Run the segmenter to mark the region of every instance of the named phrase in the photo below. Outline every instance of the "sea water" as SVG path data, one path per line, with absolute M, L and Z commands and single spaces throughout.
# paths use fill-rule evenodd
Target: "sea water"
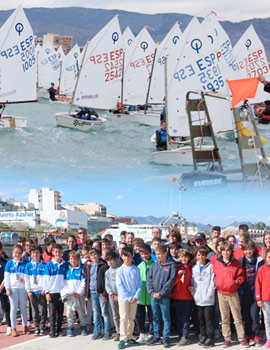
M 34 103 L 8 105 L 3 114 L 27 117 L 28 121 L 27 128 L 23 129 L 0 129 L 0 166 L 2 175 L 21 178 L 22 176 L 29 177 L 59 176 L 64 175 L 73 178 L 90 178 L 94 175 L 103 177 L 107 177 L 111 174 L 131 174 L 135 176 L 140 173 L 153 177 L 168 176 L 192 169 L 191 167 L 184 167 L 177 165 L 161 165 L 151 162 L 151 153 L 155 151 L 155 146 L 150 140 L 157 127 L 146 126 L 138 123 L 118 122 L 108 119 L 103 126 L 86 132 L 56 126 L 55 112 L 68 112 L 69 104 L 41 100 L 40 102 Z M 224 168 L 240 168 L 238 150 L 233 133 L 229 135 L 216 137 L 222 159 Z M 261 135 L 269 139 L 265 146 L 266 154 L 270 156 L 270 125 L 257 125 Z

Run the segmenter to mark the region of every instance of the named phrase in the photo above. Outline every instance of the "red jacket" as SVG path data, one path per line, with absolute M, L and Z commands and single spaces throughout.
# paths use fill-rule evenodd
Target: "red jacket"
M 235 249 L 233 255 L 235 259 L 238 259 L 245 256 L 244 255 L 242 248 L 239 247 Z
M 213 265 L 217 259 L 219 255 L 213 255 L 210 257 L 210 261 Z
M 49 261 L 53 259 L 54 255 L 53 257 L 52 253 L 48 253 L 47 250 L 45 250 L 42 255 L 42 260 L 43 258 L 44 263 L 48 263 Z
M 270 267 L 266 264 L 265 264 L 258 268 L 255 284 L 256 298 L 256 300 L 266 301 L 270 301 L 270 287 L 269 289 L 270 283 Z
M 223 294 L 232 294 L 237 292 L 240 286 L 245 280 L 245 273 L 244 269 L 239 261 L 233 258 L 226 266 L 223 262 L 222 257 L 219 257 L 216 261 L 213 266 L 213 270 L 215 277 L 214 276 L 215 281 L 215 285 L 218 293 Z
M 192 272 L 191 266 L 189 265 L 186 267 L 181 264 L 179 265 L 181 266 L 177 265 L 176 272 L 176 276 L 173 288 L 171 297 L 172 299 L 185 300 L 193 300 L 193 296 L 192 296 L 190 291 L 189 291 L 188 287 L 192 286 L 191 282 Z M 182 282 L 181 277 L 183 275 L 179 275 L 178 272 L 182 269 L 184 272 L 184 282 Z

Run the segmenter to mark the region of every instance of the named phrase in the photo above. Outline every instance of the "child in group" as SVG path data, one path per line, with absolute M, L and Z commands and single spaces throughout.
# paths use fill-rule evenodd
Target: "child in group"
M 33 315 L 33 319 L 35 328 L 34 335 L 36 336 L 40 335 L 41 336 L 45 335 L 45 328 L 47 316 L 47 303 L 46 299 L 45 294 L 44 273 L 46 264 L 41 260 L 42 252 L 42 248 L 38 246 L 32 246 L 31 251 L 31 261 L 26 264 L 25 273 L 25 286 L 31 305 Z
M 53 259 L 53 252 L 52 254 L 53 247 L 56 243 L 56 242 L 53 237 L 47 237 L 45 240 L 45 251 L 43 253 L 42 258 L 44 262 L 44 263 L 48 263 L 49 261 Z
M 81 254 L 80 263 L 82 268 L 84 268 L 85 264 L 89 261 L 89 252 L 91 249 L 91 247 L 89 246 L 84 246 L 81 250 Z
M 156 256 L 156 252 L 155 252 L 158 247 L 162 246 L 162 239 L 158 237 L 154 237 L 152 241 L 152 250 L 151 248 L 152 252 L 151 257 L 153 262 L 159 261 L 158 260 Z
M 180 262 L 176 269 L 176 277 L 174 283 L 171 297 L 172 299 L 172 305 L 175 311 L 177 329 L 180 340 L 178 344 L 180 346 L 182 346 L 190 344 L 190 341 L 188 337 L 189 333 L 189 322 L 191 314 L 191 308 L 193 300 L 190 290 L 191 284 L 192 270 L 190 264 L 191 255 L 188 250 L 184 249 L 179 249 L 179 258 Z
M 260 346 L 260 323 L 259 314 L 260 310 L 257 305 L 255 291 L 255 283 L 257 271 L 259 264 L 263 262 L 263 258 L 256 253 L 256 246 L 254 241 L 249 240 L 241 247 L 244 253 L 244 257 L 240 258 L 239 260 L 245 271 L 245 282 L 241 286 L 240 300 L 241 304 L 242 317 L 244 321 L 245 331 L 250 346 L 255 345 Z
M 155 250 L 156 257 L 158 261 L 151 265 L 149 272 L 147 276 L 146 284 L 148 293 L 151 295 L 151 303 L 153 315 L 153 320 L 154 336 L 145 343 L 150 346 L 159 343 L 160 335 L 160 327 L 162 320 L 164 325 L 163 332 L 163 346 L 168 349 L 169 345 L 170 329 L 171 325 L 170 312 L 170 305 L 172 289 L 174 284 L 176 272 L 176 263 L 167 260 L 167 248 L 163 245 L 159 245 Z
M 28 263 L 31 259 L 31 248 L 33 244 L 33 241 L 31 239 L 27 239 L 25 242 L 25 253 L 23 257 L 23 259 L 25 259 Z
M 126 239 L 125 241 L 129 247 L 133 248 L 133 243 L 134 237 L 135 237 L 133 232 L 128 232 L 126 235 Z
M 179 250 L 180 248 L 179 243 L 174 241 L 175 242 L 170 243 L 168 247 L 168 259 L 173 261 L 177 264 L 179 264 Z
M 214 315 L 215 309 L 214 305 L 215 301 L 215 287 L 213 270 L 213 266 L 211 262 L 207 259 L 208 251 L 206 248 L 203 247 L 198 249 L 196 256 L 197 263 L 192 267 L 192 278 L 191 280 L 192 286 L 190 289 L 192 293 L 196 306 L 199 325 L 200 331 L 200 338 L 199 345 L 201 345 L 205 348 L 214 347 Z
M 105 285 L 106 291 L 108 295 L 111 308 L 112 312 L 113 320 L 116 331 L 116 335 L 112 338 L 116 341 L 119 341 L 120 335 L 120 317 L 119 312 L 118 297 L 118 293 L 116 285 L 116 276 L 118 268 L 117 263 L 117 259 L 118 257 L 116 252 L 111 249 L 109 253 L 107 253 L 106 260 L 107 263 L 110 268 L 105 272 Z
M 90 259 L 91 260 L 90 264 L 87 264 L 85 268 L 85 279 L 86 277 L 85 286 L 85 293 L 86 297 L 85 300 L 87 301 L 91 300 L 93 313 L 94 325 L 94 333 L 91 340 L 96 340 L 102 338 L 101 325 L 101 317 L 103 317 L 104 323 L 104 331 L 103 340 L 108 340 L 112 338 L 111 334 L 110 325 L 110 319 L 108 307 L 108 295 L 105 288 L 105 273 L 108 268 L 106 262 L 100 259 L 100 251 L 94 248 L 92 248 L 89 253 Z
M 129 247 L 124 247 L 121 252 L 121 257 L 123 261 L 123 265 L 118 269 L 116 277 L 116 284 L 118 292 L 118 299 L 120 319 L 120 341 L 117 348 L 121 349 L 125 348 L 126 344 L 131 345 L 139 345 L 132 337 L 134 329 L 134 321 L 136 314 L 137 302 L 140 296 L 141 286 L 140 270 L 136 266 L 132 264 L 133 260 L 133 250 Z
M 138 237 L 133 240 L 133 252 L 134 262 L 137 267 L 142 261 L 141 255 L 140 253 L 140 249 L 144 244 L 144 240 L 142 238 Z
M 263 347 L 270 348 L 270 287 L 269 289 L 270 281 L 270 247 L 265 252 L 265 264 L 260 267 L 257 272 L 256 280 L 255 285 L 257 305 L 262 309 L 264 317 L 266 336 L 267 340 Z
M 143 244 L 140 249 L 140 253 L 142 261 L 138 266 L 140 272 L 142 287 L 140 294 L 140 300 L 138 301 L 136 315 L 136 322 L 140 335 L 137 341 L 138 343 L 143 344 L 152 337 L 153 333 L 153 320 L 151 304 L 151 295 L 147 292 L 146 283 L 148 273 L 153 262 L 151 258 L 151 247 L 147 244 Z M 147 311 L 149 321 L 148 332 L 145 324 L 146 318 L 146 309 Z
M 4 276 L 5 266 L 9 259 L 6 253 L 5 253 L 3 245 L 1 241 L 0 242 L 0 300 L 2 308 L 2 310 L 4 313 L 7 325 L 6 334 L 7 335 L 11 335 L 11 331 L 10 312 L 10 305 L 8 297 L 6 294 L 6 290 L 4 284 Z
M 238 289 L 245 279 L 244 269 L 239 261 L 234 259 L 233 254 L 233 247 L 230 243 L 225 241 L 221 247 L 221 256 L 217 258 L 213 266 L 213 270 L 215 277 L 215 284 L 217 291 L 222 323 L 222 334 L 225 340 L 222 347 L 227 347 L 231 346 L 230 312 L 231 312 L 234 320 L 238 338 L 241 346 L 245 347 L 249 347 L 245 337 L 245 334 L 242 320 L 240 302 L 238 293 Z
M 70 266 L 67 272 L 66 277 L 66 286 L 62 289 L 61 293 L 62 301 L 65 303 L 67 320 L 67 336 L 72 337 L 74 328 L 74 312 L 76 311 L 78 313 L 80 324 L 82 337 L 87 335 L 86 328 L 85 303 L 84 297 L 85 287 L 85 277 L 82 269 L 79 265 L 80 259 L 80 252 L 72 250 L 69 254 L 69 258 Z
M 63 259 L 66 261 L 68 261 L 69 257 L 69 253 L 72 251 L 77 251 L 78 249 L 77 240 L 76 236 L 71 234 L 71 235 L 68 236 L 67 241 L 67 250 L 66 248 L 63 252 Z
M 63 250 L 61 245 L 55 244 L 52 249 L 53 259 L 49 261 L 46 265 L 44 275 L 45 288 L 46 298 L 49 303 L 49 311 L 50 331 L 49 336 L 52 338 L 65 335 L 62 330 L 62 323 L 63 319 L 64 305 L 61 299 L 60 293 L 65 284 L 66 277 L 67 271 L 69 267 L 69 263 L 62 259 L 62 254 Z
M 243 247 L 247 242 L 249 239 L 250 241 L 250 235 L 248 233 L 245 233 L 241 234 L 238 240 L 238 247 L 234 249 L 234 251 L 233 255 L 235 259 L 238 259 L 244 256 Z
M 16 329 L 16 325 L 17 309 L 19 305 L 22 318 L 23 330 L 24 334 L 29 334 L 27 326 L 27 311 L 26 307 L 27 299 L 27 294 L 25 288 L 24 274 L 25 272 L 26 261 L 22 258 L 23 250 L 22 246 L 18 245 L 14 245 L 12 251 L 13 259 L 8 261 L 5 266 L 4 279 L 4 283 L 6 290 L 6 294 L 9 298 L 10 304 L 11 333 L 11 336 L 15 337 L 18 335 Z

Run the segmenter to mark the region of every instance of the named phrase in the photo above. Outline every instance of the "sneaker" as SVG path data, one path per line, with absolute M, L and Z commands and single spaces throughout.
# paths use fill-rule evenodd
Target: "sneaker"
M 178 346 L 183 346 L 191 344 L 190 343 L 190 341 L 187 337 L 183 336 L 180 340 L 178 344 Z
M 264 345 L 265 348 L 270 348 L 270 339 L 267 339 L 266 343 Z
M 146 343 L 146 345 L 150 346 L 155 344 L 159 344 L 160 343 L 160 339 L 159 338 L 155 338 L 153 335 L 153 337 L 149 339 Z
M 7 336 L 11 335 L 11 327 L 7 327 L 6 334 Z
M 163 338 L 163 347 L 165 348 L 169 348 L 170 347 L 169 338 L 165 338 L 164 340 Z
M 34 336 L 39 336 L 40 331 L 38 330 L 40 329 L 35 329 L 34 334 Z
M 68 327 L 66 331 L 66 335 L 69 337 L 73 337 L 74 335 L 73 336 L 73 331 L 71 327 Z
M 118 345 L 118 349 L 124 349 L 126 345 L 124 340 L 121 340 Z
M 214 346 L 214 341 L 213 340 L 208 338 L 203 344 L 204 349 L 205 348 L 209 348 Z
M 119 335 L 118 333 L 114 335 L 113 338 L 114 341 L 119 341 L 120 339 L 120 333 Z
M 222 345 L 222 348 L 227 348 L 231 346 L 232 345 L 231 341 L 227 340 L 225 340 Z
M 102 339 L 103 340 L 105 341 L 108 340 L 112 339 L 112 335 L 111 334 L 107 334 L 105 333 Z
M 205 336 L 200 336 L 199 339 L 199 343 L 198 344 L 199 346 L 203 346 L 203 345 L 207 339 L 207 337 Z
M 214 337 L 215 339 L 219 339 L 221 335 L 221 333 L 219 329 L 215 329 L 214 332 Z
M 138 339 L 137 338 L 137 342 L 140 344 L 143 344 L 147 342 L 148 338 L 147 334 L 143 333 L 140 333 L 140 335 Z
M 248 337 L 248 342 L 249 346 L 254 346 L 255 344 L 255 342 L 253 338 L 252 337 Z
M 255 336 L 254 338 L 255 346 L 261 346 L 260 341 L 260 337 L 259 336 Z
M 86 336 L 87 335 L 86 326 L 82 326 L 81 329 L 81 334 L 82 336 Z
M 94 333 L 92 337 L 92 341 L 93 340 L 101 339 L 102 337 L 103 336 L 99 333 Z
M 127 344 L 132 346 L 133 345 L 139 345 L 141 344 L 134 339 L 129 339 L 127 342 Z
M 42 328 L 39 332 L 40 337 L 41 336 L 45 336 L 46 335 L 44 330 Z
M 246 348 L 249 348 L 249 345 L 246 339 L 244 339 L 240 341 L 240 345 Z

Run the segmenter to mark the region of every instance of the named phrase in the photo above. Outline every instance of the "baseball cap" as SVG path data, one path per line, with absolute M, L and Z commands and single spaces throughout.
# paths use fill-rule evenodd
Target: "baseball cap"
M 206 237 L 204 233 L 200 232 L 196 234 L 195 237 L 195 241 L 198 240 L 206 240 Z

